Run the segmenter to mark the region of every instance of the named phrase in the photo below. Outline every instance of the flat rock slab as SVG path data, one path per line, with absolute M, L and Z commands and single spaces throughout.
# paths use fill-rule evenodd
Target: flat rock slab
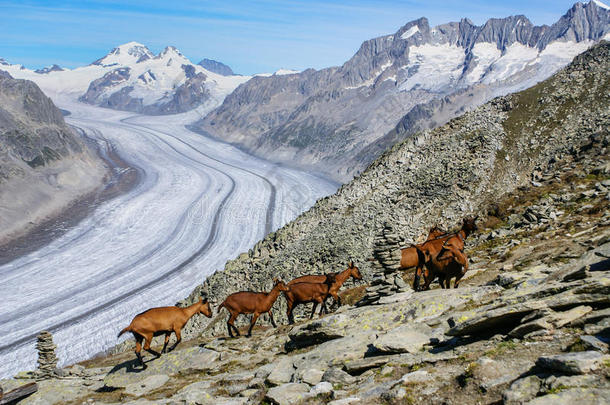
M 292 358 L 284 358 L 279 361 L 274 363 L 274 367 L 271 373 L 267 377 L 267 382 L 273 385 L 281 385 L 285 383 L 291 382 L 293 375 L 295 371 Z
M 117 365 L 108 373 L 104 379 L 105 385 L 109 387 L 123 388 L 130 384 L 140 382 L 149 376 L 158 375 L 174 375 L 182 372 L 193 371 L 200 371 L 210 369 L 213 365 L 221 356 L 218 352 L 199 347 L 193 347 L 182 350 L 174 351 L 163 355 L 159 358 L 147 361 L 147 368 L 142 370 L 137 361 L 133 360 Z
M 570 374 L 585 374 L 596 370 L 600 368 L 604 361 L 610 361 L 610 355 L 603 355 L 595 351 L 586 351 L 582 352 L 568 353 L 550 356 L 544 356 L 539 358 L 536 363 L 539 366 L 543 368 Z
M 572 405 L 576 404 L 581 405 L 607 405 L 610 401 L 610 389 L 586 388 L 573 388 L 554 394 L 550 394 L 536 398 L 526 403 L 528 405 Z
M 376 368 L 384 365 L 389 362 L 393 358 L 389 354 L 384 356 L 380 356 L 368 357 L 362 359 L 346 362 L 344 365 L 344 369 L 349 373 L 360 373 L 367 370 L 372 368 Z
M 282 405 L 288 405 L 300 403 L 306 398 L 310 390 L 309 385 L 302 383 L 288 383 L 269 389 L 265 397 L 273 402 L 271 403 Z
M 374 347 L 381 352 L 388 353 L 416 353 L 422 350 L 423 346 L 431 341 L 432 333 L 432 329 L 423 324 L 410 324 L 395 328 L 379 336 L 373 343 Z
M 130 395 L 137 396 L 141 396 L 146 394 L 149 392 L 162 386 L 169 380 L 169 376 L 161 374 L 162 375 L 153 375 L 149 376 L 138 382 L 133 383 L 129 384 L 125 387 L 125 392 Z
M 532 375 L 517 380 L 512 383 L 510 387 L 503 392 L 503 396 L 504 404 L 509 405 L 519 405 L 536 397 L 540 390 L 542 382 L 538 376 Z
M 87 387 L 83 385 L 83 380 L 78 379 L 62 380 L 52 379 L 54 380 L 44 380 L 38 382 L 38 391 L 30 396 L 20 401 L 19 404 L 38 405 L 49 405 L 73 401 L 79 398 L 84 398 L 91 393 L 91 388 Z

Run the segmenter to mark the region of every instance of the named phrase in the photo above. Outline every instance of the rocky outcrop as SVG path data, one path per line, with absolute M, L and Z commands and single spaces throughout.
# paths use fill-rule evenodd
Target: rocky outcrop
M 341 181 L 347 181 L 360 172 L 387 148 L 420 130 L 438 126 L 493 97 L 526 88 L 548 77 L 593 43 L 610 33 L 610 11 L 594 2 L 584 5 L 578 2 L 553 26 L 534 26 L 524 15 L 492 20 L 479 27 L 466 19 L 431 28 L 425 17 L 408 23 L 393 34 L 365 41 L 355 55 L 341 66 L 316 71 L 309 69 L 300 73 L 286 76 L 255 77 L 235 90 L 220 107 L 195 125 L 216 137 L 239 145 L 260 156 L 323 171 Z
M 105 172 L 103 164 L 89 149 L 81 139 L 66 126 L 61 112 L 36 84 L 30 81 L 13 79 L 9 74 L 3 71 L 0 75 L 0 186 L 0 243 L 5 242 L 7 237 L 23 232 L 30 225 L 66 206 L 76 198 L 91 191 L 100 185 Z

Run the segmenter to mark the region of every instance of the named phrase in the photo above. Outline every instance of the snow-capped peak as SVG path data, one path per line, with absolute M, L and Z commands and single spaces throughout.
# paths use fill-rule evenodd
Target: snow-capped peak
M 287 75 L 300 73 L 302 71 L 287 69 L 280 68 L 282 69 L 277 70 L 273 75 L 279 76 L 282 75 Z
M 168 46 L 162 50 L 156 57 L 156 58 L 161 59 L 167 57 L 176 57 L 185 58 L 185 57 L 176 47 L 172 46 Z
M 93 65 L 101 65 L 105 66 L 117 64 L 118 65 L 127 65 L 144 61 L 150 59 L 154 56 L 150 50 L 145 46 L 137 42 L 132 41 L 114 48 L 104 57 L 94 62 Z
M 609 6 L 598 0 L 591 0 L 591 3 L 593 3 L 599 7 L 606 10 L 610 10 L 610 6 Z

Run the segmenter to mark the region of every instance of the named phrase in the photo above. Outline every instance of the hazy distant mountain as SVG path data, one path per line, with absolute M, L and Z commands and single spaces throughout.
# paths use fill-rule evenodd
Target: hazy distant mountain
M 409 22 L 395 33 L 365 41 L 355 55 L 343 65 L 316 71 L 312 69 L 289 75 L 256 76 L 229 95 L 220 107 L 195 125 L 200 129 L 222 139 L 238 144 L 259 155 L 324 171 L 341 180 L 346 180 L 361 170 L 386 148 L 409 133 L 408 129 L 438 125 L 471 106 L 478 105 L 494 96 L 524 89 L 549 76 L 610 32 L 610 10 L 604 3 L 593 1 L 585 5 L 578 2 L 552 26 L 534 26 L 525 16 L 491 19 L 479 27 L 467 19 L 431 27 L 425 17 Z M 400 123 L 408 127 L 405 132 L 394 128 Z M 406 121 L 400 119 L 414 110 Z
M 230 67 L 220 62 L 214 60 L 208 59 L 202 59 L 198 64 L 207 70 L 224 76 L 230 76 L 235 74 Z
M 194 64 L 174 47 L 167 47 L 156 56 L 145 46 L 136 42 L 131 42 L 112 49 L 108 54 L 89 65 L 71 70 L 63 70 L 56 65 L 33 72 L 18 65 L 7 65 L 3 67 L 16 77 L 34 80 L 49 94 L 68 93 L 87 103 L 115 109 L 150 114 L 168 114 L 184 112 L 203 105 L 209 110 L 220 104 L 226 95 L 233 91 L 235 87 L 249 79 L 249 77 L 233 75 L 225 76 L 213 72 Z

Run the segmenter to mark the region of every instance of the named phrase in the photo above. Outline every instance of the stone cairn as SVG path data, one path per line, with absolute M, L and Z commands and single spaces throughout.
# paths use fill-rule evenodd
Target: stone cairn
M 373 272 L 372 280 L 369 287 L 367 287 L 365 295 L 357 304 L 358 306 L 374 304 L 379 301 L 380 298 L 407 291 L 411 288 L 405 283 L 399 270 L 400 264 L 400 239 L 398 235 L 390 224 L 385 223 L 380 233 L 375 237 L 372 262 Z
M 37 337 L 37 342 L 36 347 L 38 351 L 38 365 L 37 376 L 41 379 L 46 379 L 55 377 L 58 360 L 55 353 L 56 345 L 54 344 L 52 334 L 47 331 L 42 331 Z

